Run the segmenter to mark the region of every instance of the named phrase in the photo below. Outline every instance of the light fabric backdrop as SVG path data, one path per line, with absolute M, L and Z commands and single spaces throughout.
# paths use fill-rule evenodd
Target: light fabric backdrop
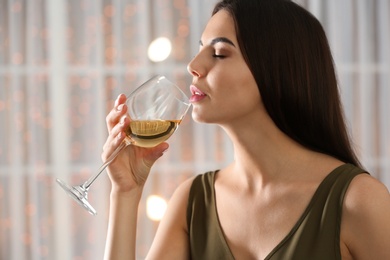
M 197 52 L 199 38 L 215 2 L 210 0 L 0 0 L 0 259 L 57 259 L 61 260 L 102 259 L 106 233 L 110 183 L 105 173 L 96 181 L 89 192 L 90 200 L 99 213 L 94 218 L 69 198 L 54 182 L 58 177 L 74 184 L 84 181 L 99 169 L 101 148 L 106 138 L 105 116 L 119 93 L 128 93 L 150 76 L 157 73 L 164 74 L 187 92 L 191 79 L 186 70 L 186 64 Z M 390 105 L 390 2 L 386 0 L 301 0 L 296 1 L 310 10 L 323 24 L 328 34 L 338 71 L 341 93 L 350 130 L 364 166 L 390 188 Z M 145 213 L 145 199 L 154 193 L 168 200 L 176 186 L 189 176 L 221 167 L 232 159 L 232 147 L 223 132 L 215 126 L 194 124 L 189 115 L 170 141 L 170 149 L 153 169 L 139 210 L 138 258 L 143 260 L 158 224 L 148 219 Z M 174 46 L 172 56 L 163 63 L 149 62 L 146 53 L 149 42 L 160 35 L 170 38 Z

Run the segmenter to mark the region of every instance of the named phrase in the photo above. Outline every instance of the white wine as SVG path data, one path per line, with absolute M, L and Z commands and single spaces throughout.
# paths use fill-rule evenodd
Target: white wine
M 165 141 L 174 133 L 181 121 L 182 120 L 146 120 L 144 121 L 131 121 L 129 127 L 126 132 L 127 136 L 131 139 L 132 144 L 142 147 L 153 147 Z

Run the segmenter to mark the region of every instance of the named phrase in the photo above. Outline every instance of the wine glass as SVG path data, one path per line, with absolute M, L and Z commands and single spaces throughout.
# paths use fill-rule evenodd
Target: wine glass
M 124 140 L 120 145 L 104 163 L 99 169 L 97 174 L 89 179 L 81 185 L 70 186 L 60 179 L 56 179 L 57 182 L 68 194 L 93 215 L 98 214 L 88 201 L 87 195 L 89 189 L 92 184 L 104 170 L 116 157 L 123 149 L 129 145 L 134 145 L 142 147 L 153 147 L 167 140 L 175 131 L 184 117 L 190 106 L 189 99 L 182 90 L 163 76 L 157 75 L 150 79 L 139 87 L 127 97 L 126 103 L 128 107 L 128 114 L 131 120 L 129 128 L 126 131 L 126 136 Z

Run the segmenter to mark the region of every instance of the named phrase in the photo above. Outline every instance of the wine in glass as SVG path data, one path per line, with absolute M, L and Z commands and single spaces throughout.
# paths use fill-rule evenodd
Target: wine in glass
M 126 131 L 126 136 L 123 142 L 103 164 L 99 169 L 97 174 L 93 176 L 81 185 L 70 186 L 60 179 L 55 180 L 68 194 L 93 215 L 97 215 L 96 211 L 88 201 L 88 191 L 91 185 L 104 170 L 116 157 L 123 149 L 129 145 L 134 145 L 147 148 L 155 146 L 167 140 L 175 131 L 184 117 L 190 106 L 189 99 L 182 90 L 163 76 L 157 75 L 140 86 L 127 97 L 126 103 L 128 107 L 128 114 L 131 120 L 129 127 Z

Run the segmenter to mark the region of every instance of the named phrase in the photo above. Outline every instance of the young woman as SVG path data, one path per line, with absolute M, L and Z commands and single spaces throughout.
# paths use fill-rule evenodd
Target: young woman
M 192 117 L 197 122 L 218 124 L 226 131 L 234 146 L 234 161 L 225 168 L 193 177 L 179 186 L 172 197 L 167 211 L 159 227 L 147 259 L 300 259 L 390 259 L 390 196 L 385 186 L 362 170 L 350 144 L 342 113 L 332 58 L 325 34 L 319 22 L 305 10 L 289 0 L 225 0 L 218 3 L 201 37 L 199 52 L 187 66 L 193 80 L 191 87 Z M 166 142 L 150 150 L 131 146 L 110 165 L 108 172 L 112 183 L 109 226 L 105 259 L 135 259 L 137 212 L 140 198 L 151 167 L 169 146 Z M 102 156 L 105 160 L 124 139 L 124 130 L 131 120 L 126 116 L 125 95 L 120 95 L 107 118 L 109 134 Z

